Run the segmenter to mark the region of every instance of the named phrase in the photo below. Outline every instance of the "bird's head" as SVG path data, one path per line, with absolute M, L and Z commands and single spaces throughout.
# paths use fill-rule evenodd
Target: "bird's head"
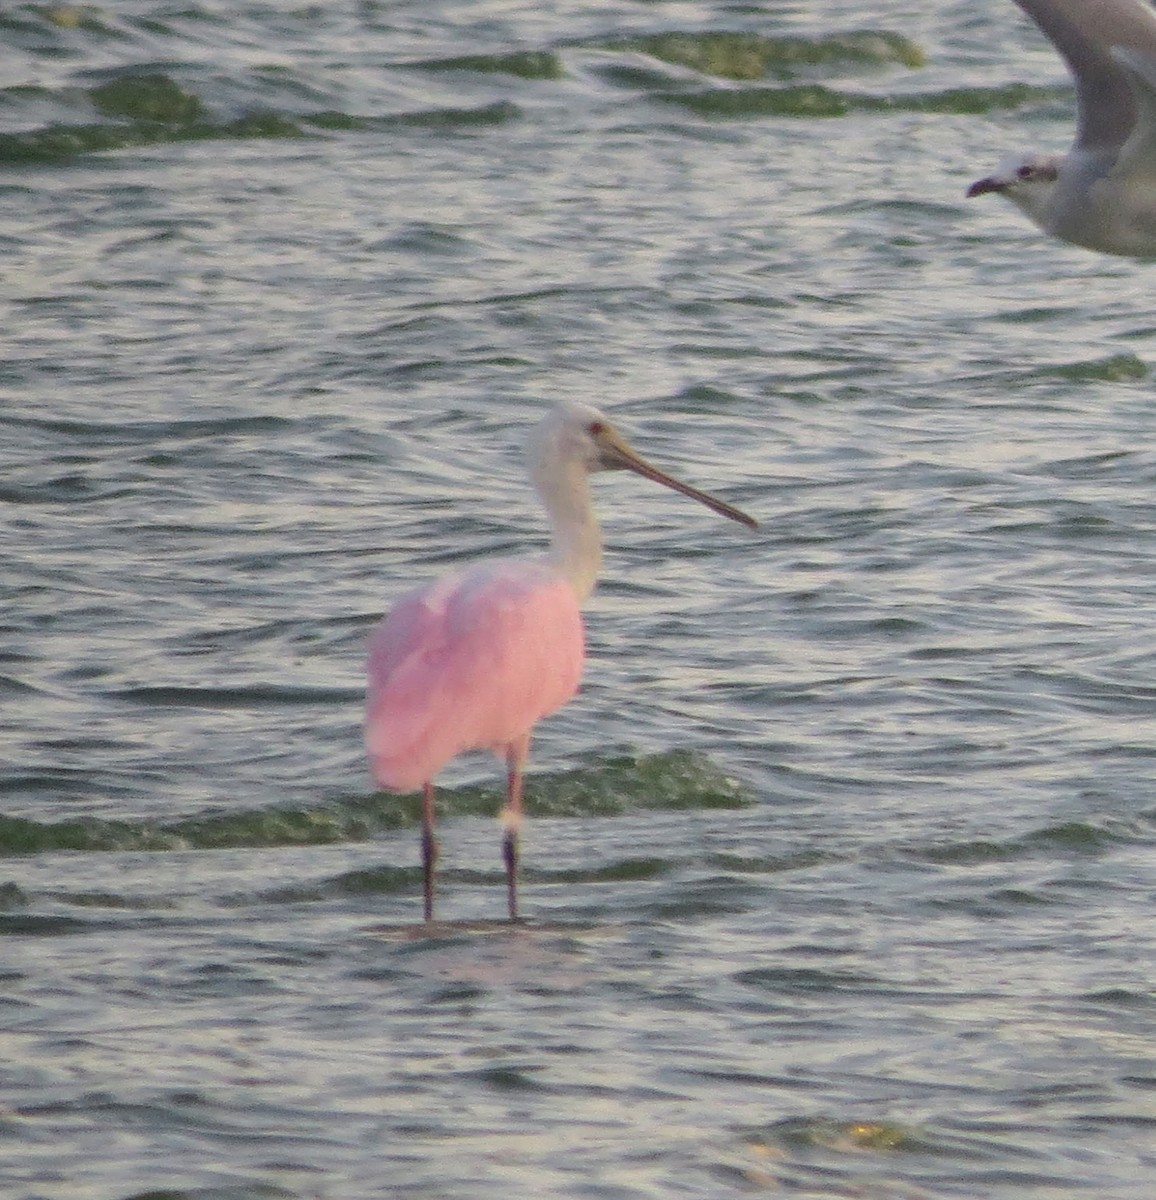
M 531 458 L 535 463 L 560 464 L 568 463 L 577 465 L 589 473 L 616 468 L 625 465 L 616 458 L 615 451 L 620 447 L 630 449 L 604 413 L 590 405 L 573 402 L 559 405 L 539 423 L 532 437 L 530 449 Z
M 628 470 L 699 501 L 720 514 L 754 528 L 757 522 L 738 509 L 671 476 L 650 463 L 635 451 L 603 412 L 587 404 L 568 403 L 557 407 L 538 425 L 531 442 L 530 455 L 534 476 L 540 491 L 549 491 L 551 479 L 576 466 L 588 473 L 611 470 Z
M 994 173 L 975 182 L 967 189 L 966 196 L 971 198 L 988 193 L 1000 193 L 1014 203 L 1030 217 L 1039 221 L 1055 186 L 1059 172 L 1059 160 L 1054 156 L 1034 154 L 1021 154 L 1008 157 L 1001 161 Z

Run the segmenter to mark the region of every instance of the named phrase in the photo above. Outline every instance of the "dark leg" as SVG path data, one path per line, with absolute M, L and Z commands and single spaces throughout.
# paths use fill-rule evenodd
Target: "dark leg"
M 434 871 L 438 853 L 434 830 L 434 789 L 432 783 L 425 783 L 423 791 L 422 820 L 422 836 L 421 840 L 423 875 L 424 905 L 424 918 L 428 923 L 433 917 Z
M 522 772 L 528 749 L 528 738 L 521 743 L 510 746 L 507 752 L 507 799 L 502 814 L 502 823 L 504 828 L 503 845 L 503 856 L 506 872 L 508 908 L 510 921 L 517 921 L 517 878 L 519 859 L 519 834 L 522 816 Z

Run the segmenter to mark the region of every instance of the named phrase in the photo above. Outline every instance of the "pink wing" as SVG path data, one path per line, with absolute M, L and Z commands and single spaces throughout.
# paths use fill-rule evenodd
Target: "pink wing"
M 375 630 L 369 644 L 366 743 L 374 776 L 380 785 L 395 791 L 411 791 L 431 780 L 449 760 L 465 750 L 483 748 L 501 749 L 525 736 L 539 719 L 561 707 L 577 690 L 584 657 L 584 637 L 577 599 L 571 586 L 547 565 L 529 560 L 499 560 L 438 582 L 406 596 Z

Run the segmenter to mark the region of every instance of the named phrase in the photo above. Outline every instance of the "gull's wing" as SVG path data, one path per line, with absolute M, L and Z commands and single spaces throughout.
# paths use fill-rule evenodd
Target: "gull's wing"
M 1137 116 L 1137 102 L 1124 62 L 1112 56 L 1114 47 L 1136 52 L 1156 62 L 1156 13 L 1145 0 L 1015 0 L 1018 5 L 1038 24 L 1065 60 L 1075 80 L 1079 112 L 1075 149 L 1093 151 L 1122 146 L 1129 136 Z
M 1136 119 L 1132 133 L 1120 151 L 1113 175 L 1156 178 L 1156 58 L 1129 48 L 1113 48 L 1113 57 L 1126 72 L 1132 86 L 1136 111 Z

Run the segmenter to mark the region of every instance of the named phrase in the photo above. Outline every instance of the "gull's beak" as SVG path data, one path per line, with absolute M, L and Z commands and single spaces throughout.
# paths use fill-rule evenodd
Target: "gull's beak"
M 1006 182 L 994 176 L 989 176 L 976 181 L 966 190 L 966 198 L 973 198 L 980 195 L 993 192 L 1001 192 L 1006 190 Z
M 616 430 L 606 423 L 597 434 L 596 439 L 599 450 L 599 465 L 604 469 L 626 469 L 698 501 L 715 512 L 753 529 L 758 527 L 757 521 L 744 512 L 720 499 L 672 477 L 648 462 L 637 453 Z

